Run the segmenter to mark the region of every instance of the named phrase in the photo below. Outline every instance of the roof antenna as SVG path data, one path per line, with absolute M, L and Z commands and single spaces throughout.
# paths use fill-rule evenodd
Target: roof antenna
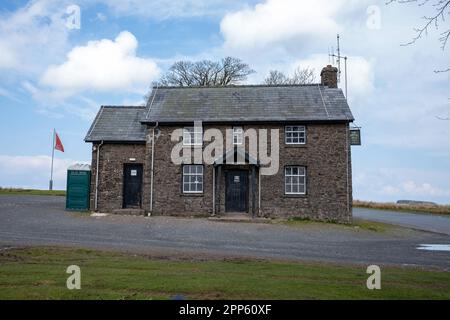
M 340 37 L 338 33 L 337 38 L 337 46 L 338 44 L 337 51 L 337 55 L 335 54 L 333 49 L 333 54 L 331 54 L 331 57 L 333 61 L 333 66 L 335 57 L 337 62 L 338 68 L 338 83 L 340 82 L 341 74 L 341 59 L 345 59 L 344 60 L 345 86 L 345 94 L 346 100 L 348 97 L 348 84 L 347 65 L 347 61 L 348 57 L 346 56 L 341 56 L 340 51 Z
M 335 63 L 335 59 L 334 48 L 332 45 L 331 49 L 332 53 L 331 55 L 332 61 L 332 65 L 336 64 Z
M 337 35 L 337 56 L 338 74 L 338 83 L 340 83 L 341 77 L 341 65 L 340 44 L 340 37 L 338 33 Z

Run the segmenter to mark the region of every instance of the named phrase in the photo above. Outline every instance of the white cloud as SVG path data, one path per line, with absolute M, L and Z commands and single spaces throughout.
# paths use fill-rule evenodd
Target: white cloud
M 0 13 L 0 69 L 5 69 L 31 72 L 36 73 L 50 61 L 60 54 L 66 49 L 68 36 L 70 30 L 65 27 L 65 21 L 63 17 L 65 10 L 64 2 L 48 0 L 36 0 L 30 2 L 25 6 L 11 13 L 5 11 Z
M 401 186 L 404 191 L 405 192 L 409 194 L 418 195 L 441 196 L 449 196 L 450 198 L 450 190 L 446 190 L 441 188 L 436 187 L 427 182 L 423 183 L 417 183 L 413 181 L 404 181 Z
M 103 13 L 99 12 L 96 15 L 96 17 L 99 21 L 104 22 L 107 20 L 107 16 Z
M 221 21 L 221 31 L 225 39 L 225 46 L 231 48 L 239 48 L 239 50 L 258 50 L 282 43 L 286 46 L 292 45 L 294 43 L 309 43 L 314 41 L 332 37 L 337 33 L 343 31 L 343 26 L 336 21 L 337 15 L 347 9 L 347 7 L 359 7 L 354 1 L 346 0 L 327 1 L 325 0 L 266 0 L 265 2 L 258 4 L 251 8 L 247 8 L 227 14 Z
M 14 95 L 14 94 L 7 90 L 1 87 L 0 88 L 0 96 L 7 98 L 16 102 L 21 102 L 21 100 Z
M 398 196 L 410 198 L 419 197 L 450 197 L 450 190 L 448 190 L 434 186 L 430 183 L 427 182 L 421 183 L 409 180 L 400 183 L 394 186 L 390 185 L 387 185 L 382 188 L 380 193 L 384 195 L 391 196 Z
M 0 186 L 5 187 L 39 188 L 43 189 L 48 187 L 50 177 L 51 157 L 46 155 L 26 156 L 0 155 Z M 74 163 L 88 163 L 85 161 L 79 161 L 71 159 L 62 159 L 55 156 L 54 163 L 54 170 L 53 174 L 54 185 L 56 189 L 65 189 L 66 181 L 67 168 Z
M 380 168 L 376 169 L 364 169 L 355 174 L 353 179 L 354 185 L 354 199 L 382 201 L 395 201 L 400 199 L 433 201 L 450 204 L 450 190 L 448 186 L 448 182 L 450 178 L 449 174 L 438 169 L 431 168 L 426 170 L 395 168 Z
M 21 85 L 33 98 L 37 102 L 36 107 L 37 112 L 52 118 L 59 119 L 64 117 L 64 113 L 66 113 L 77 116 L 87 121 L 92 121 L 97 113 L 98 109 L 102 102 L 96 101 L 83 95 L 78 95 L 71 98 L 73 99 L 66 99 L 67 97 L 65 94 L 57 90 L 53 91 L 48 91 L 40 89 L 28 81 L 24 81 Z
M 123 31 L 114 40 L 104 39 L 96 41 L 90 41 L 84 46 L 78 46 L 72 49 L 67 55 L 67 61 L 60 65 L 54 65 L 49 67 L 41 78 L 41 83 L 50 86 L 57 90 L 64 92 L 68 95 L 83 91 L 107 91 L 118 90 L 132 92 L 143 92 L 158 75 L 159 70 L 154 60 L 137 57 L 136 52 L 138 42 L 134 35 L 127 31 Z
M 370 93 L 374 88 L 374 69 L 373 62 L 369 61 L 363 57 L 353 56 L 348 59 L 347 65 L 349 96 L 350 97 L 354 96 L 358 97 Z M 320 73 L 322 69 L 329 61 L 328 55 L 323 54 L 316 54 L 304 59 L 298 60 L 293 64 L 292 69 L 297 67 L 304 68 L 311 68 L 315 70 L 317 81 L 320 82 Z M 341 59 L 341 80 L 340 87 L 343 88 L 345 83 L 344 61 Z
M 0 40 L 0 50 L 2 53 L 0 56 L 0 68 L 12 68 L 17 66 L 18 64 L 18 58 L 17 60 L 14 51 L 14 49 L 11 44 L 4 40 Z

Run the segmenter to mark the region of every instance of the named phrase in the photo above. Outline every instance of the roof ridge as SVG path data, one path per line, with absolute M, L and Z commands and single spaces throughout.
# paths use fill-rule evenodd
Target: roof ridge
M 127 105 L 129 106 L 123 105 L 103 105 L 100 107 L 105 108 L 146 108 L 146 106 L 145 105 L 141 106 L 133 106 Z
M 237 88 L 244 88 L 249 87 L 247 88 L 258 87 L 271 87 L 275 88 L 282 87 L 302 87 L 321 86 L 325 87 L 323 84 L 319 83 L 313 83 L 311 84 L 286 84 L 276 85 L 258 84 L 254 84 L 234 85 L 230 85 L 200 86 L 154 86 L 151 88 L 156 89 L 156 88 L 163 89 L 216 89 Z

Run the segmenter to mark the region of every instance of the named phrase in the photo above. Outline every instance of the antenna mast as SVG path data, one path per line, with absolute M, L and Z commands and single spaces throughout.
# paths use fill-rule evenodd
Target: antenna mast
M 338 33 L 337 38 L 337 54 L 338 55 L 334 54 L 334 50 L 331 51 L 333 52 L 330 56 L 332 57 L 333 63 L 334 65 L 334 59 L 335 57 L 337 62 L 338 68 L 338 83 L 340 83 L 341 75 L 341 60 L 343 57 L 344 61 L 345 83 L 345 97 L 348 98 L 348 89 L 347 78 L 348 80 L 347 73 L 347 61 L 348 57 L 346 56 L 341 56 L 340 49 L 340 37 Z
M 341 68 L 340 57 L 341 59 L 340 50 L 340 37 L 338 33 L 337 35 L 337 56 L 338 74 L 338 83 L 340 83 L 341 75 Z

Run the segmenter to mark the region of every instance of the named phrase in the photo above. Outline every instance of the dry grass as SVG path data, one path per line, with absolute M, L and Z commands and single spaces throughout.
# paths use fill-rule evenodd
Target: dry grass
M 372 209 L 389 210 L 400 211 L 417 212 L 435 214 L 445 214 L 450 215 L 450 205 L 429 205 L 405 204 L 387 203 L 383 203 L 371 202 L 355 200 L 353 203 L 353 207 L 368 208 Z
M 65 196 L 67 191 L 63 190 L 51 190 L 53 191 L 45 190 L 26 189 L 16 188 L 4 188 L 0 187 L 0 195 L 36 195 L 49 196 L 47 195 L 54 196 Z

